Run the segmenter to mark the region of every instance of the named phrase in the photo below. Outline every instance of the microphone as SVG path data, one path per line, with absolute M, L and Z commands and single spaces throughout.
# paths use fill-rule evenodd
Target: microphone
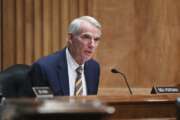
M 128 88 L 130 94 L 133 95 L 132 91 L 127 80 L 127 78 L 125 74 L 121 72 L 116 69 L 112 68 L 114 69 L 111 69 L 112 74 L 113 73 L 117 73 L 122 75 Z

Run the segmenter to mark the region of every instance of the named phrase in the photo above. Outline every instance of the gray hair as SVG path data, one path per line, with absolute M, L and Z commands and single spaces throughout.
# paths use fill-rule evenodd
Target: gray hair
M 99 29 L 101 29 L 101 24 L 94 18 L 90 16 L 83 16 L 75 19 L 70 23 L 68 31 L 69 33 L 78 34 L 80 30 L 80 25 L 82 21 L 88 22 L 89 23 Z

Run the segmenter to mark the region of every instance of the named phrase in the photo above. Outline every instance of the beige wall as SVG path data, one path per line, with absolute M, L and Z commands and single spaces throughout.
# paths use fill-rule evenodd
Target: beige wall
M 128 77 L 131 86 L 136 87 L 150 87 L 154 84 L 163 85 L 175 85 L 180 83 L 180 33 L 179 35 L 180 27 L 180 18 L 179 14 L 180 6 L 180 1 L 176 0 L 125 0 L 119 0 L 105 1 L 101 0 L 96 4 L 97 8 L 97 15 L 103 23 L 104 29 L 104 39 L 103 39 L 97 55 L 99 60 L 101 61 L 102 69 L 102 85 L 109 86 L 114 86 L 119 87 L 125 84 L 120 82 L 117 75 L 113 75 L 109 72 L 112 67 L 118 68 L 125 73 Z M 153 80 L 157 82 L 155 84 Z
M 97 60 L 101 63 L 101 87 L 113 87 L 118 88 L 125 87 L 124 81 L 120 80 L 119 76 L 115 75 L 110 72 L 111 68 L 117 68 L 127 75 L 129 82 L 132 87 L 146 88 L 150 87 L 154 84 L 163 85 L 176 85 L 180 83 L 180 33 L 179 35 L 180 27 L 180 0 L 3 0 L 3 18 L 2 16 L 3 24 L 3 28 L 1 32 L 3 36 L 3 46 L 1 49 L 2 53 L 1 58 L 1 67 L 4 69 L 13 64 L 18 63 L 23 63 L 30 64 L 34 61 L 43 56 L 65 47 L 67 26 L 70 20 L 71 20 L 75 17 L 83 15 L 91 15 L 96 17 L 103 24 L 103 37 L 99 47 L 95 56 Z

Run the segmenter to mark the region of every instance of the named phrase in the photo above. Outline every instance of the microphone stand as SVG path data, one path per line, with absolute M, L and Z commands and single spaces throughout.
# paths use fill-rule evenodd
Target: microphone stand
M 133 95 L 132 91 L 127 80 L 127 78 L 124 73 L 121 72 L 115 69 L 112 69 L 111 72 L 114 73 L 118 73 L 122 75 L 124 79 L 129 91 L 131 95 Z

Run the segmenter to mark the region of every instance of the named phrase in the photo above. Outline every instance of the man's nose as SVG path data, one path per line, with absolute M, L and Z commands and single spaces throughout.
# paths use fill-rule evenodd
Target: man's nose
M 91 38 L 90 43 L 91 48 L 92 47 L 96 47 L 96 43 L 94 38 Z

